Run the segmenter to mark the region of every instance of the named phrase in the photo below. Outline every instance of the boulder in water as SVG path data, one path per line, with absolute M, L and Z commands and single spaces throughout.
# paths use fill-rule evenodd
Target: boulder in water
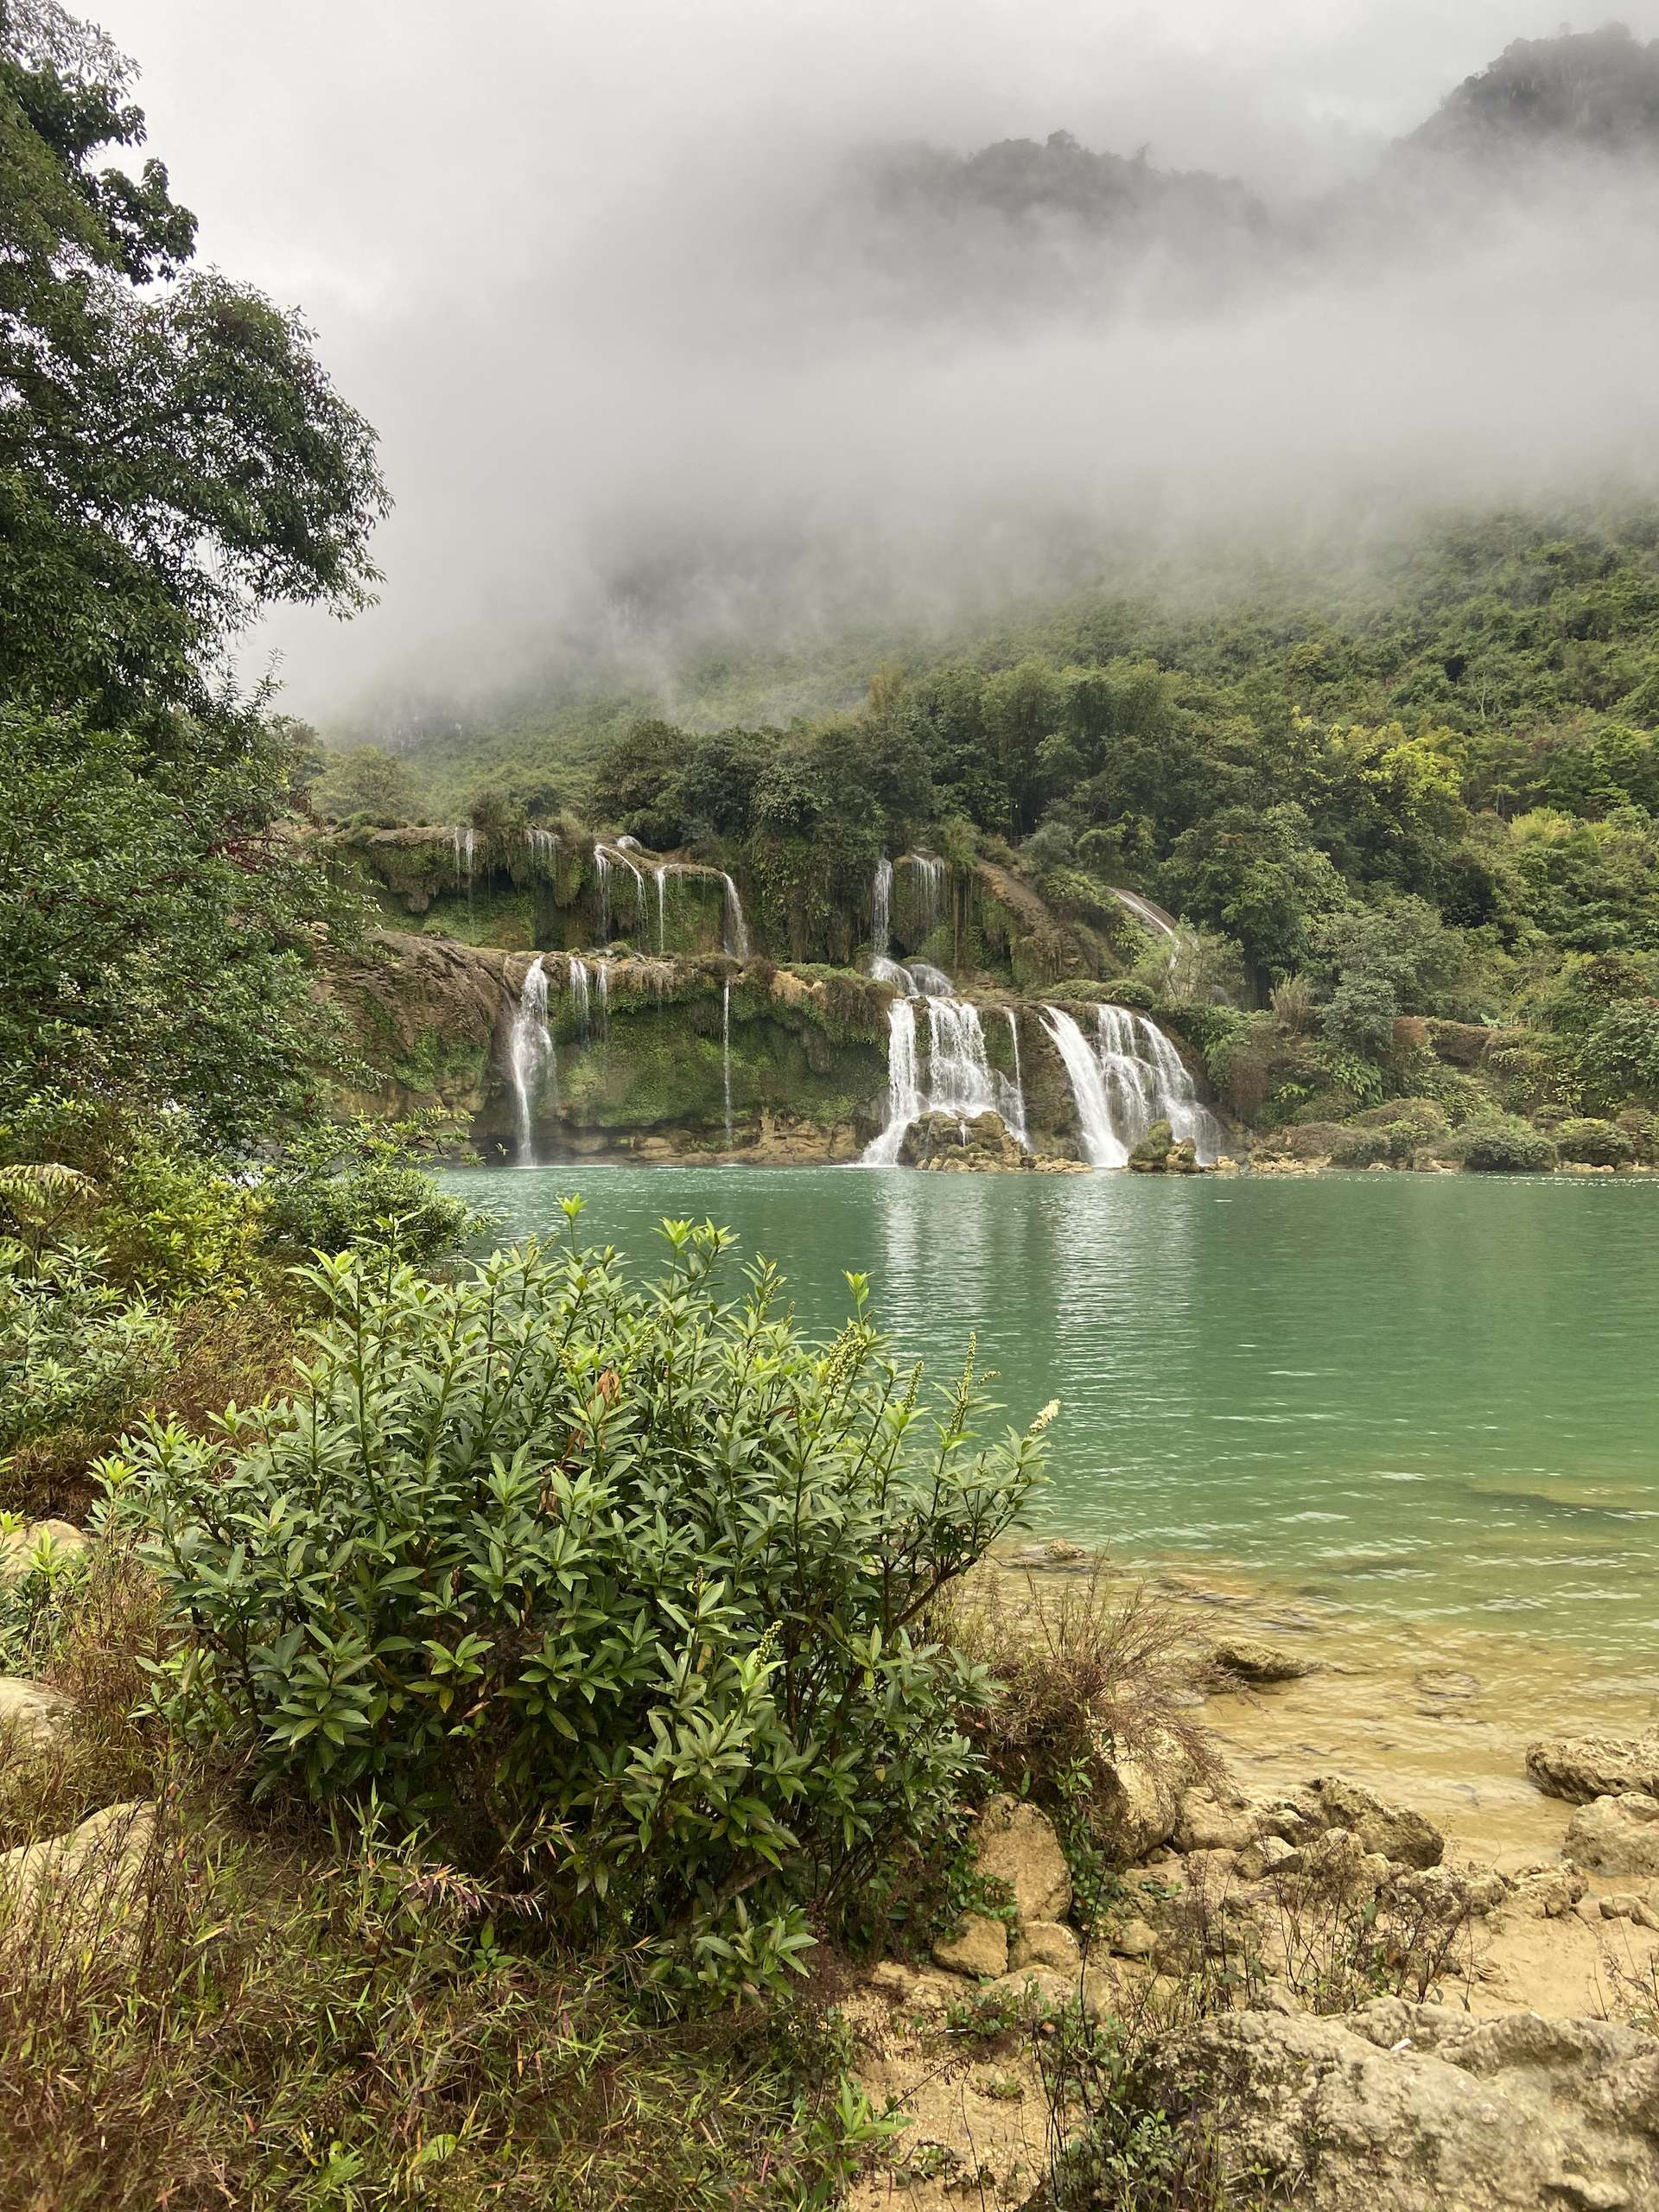
M 919 1116 L 906 1128 L 898 1153 L 899 1164 L 939 1172 L 978 1173 L 1019 1172 L 1032 1166 L 1032 1157 L 995 1111 L 988 1110 L 965 1121 L 946 1112 L 932 1111 Z
M 1168 1120 L 1158 1120 L 1130 1152 L 1128 1165 L 1132 1173 L 1192 1174 L 1205 1172 L 1199 1161 L 1194 1140 L 1176 1141 Z

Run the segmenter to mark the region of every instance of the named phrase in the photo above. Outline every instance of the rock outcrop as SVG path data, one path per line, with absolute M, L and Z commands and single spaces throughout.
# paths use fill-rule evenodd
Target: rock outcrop
M 1659 1800 L 1659 1731 L 1632 1738 L 1618 1738 L 1593 1733 L 1579 1737 L 1544 1738 L 1528 1746 L 1525 1766 L 1531 1780 L 1543 1793 L 1580 1805 L 1598 1797 L 1643 1792 Z
M 1210 1646 L 1209 1662 L 1211 1672 L 1255 1686 L 1274 1685 L 1300 1679 L 1319 1671 L 1319 1662 L 1303 1658 L 1251 1637 L 1239 1637 L 1217 1641 Z
M 1164 2046 L 1157 2071 L 1169 2091 L 1212 2105 L 1230 2168 L 1240 2180 L 1266 2175 L 1313 2212 L 1625 2212 L 1659 2203 L 1659 2042 L 1634 2030 L 1592 2020 L 1547 2020 L 1529 2013 L 1479 2022 L 1449 2008 L 1386 1999 L 1339 2018 L 1256 2011 L 1215 2018 Z
M 1577 1866 L 1597 1872 L 1642 1876 L 1659 1876 L 1659 1798 L 1635 1791 L 1597 1797 L 1580 1808 L 1570 1822 L 1562 1846 L 1565 1856 Z
M 930 1112 L 918 1116 L 906 1128 L 899 1153 L 899 1164 L 938 1172 L 973 1173 L 1020 1172 L 1032 1167 L 1033 1157 L 995 1111 L 986 1111 L 965 1122 L 944 1112 Z

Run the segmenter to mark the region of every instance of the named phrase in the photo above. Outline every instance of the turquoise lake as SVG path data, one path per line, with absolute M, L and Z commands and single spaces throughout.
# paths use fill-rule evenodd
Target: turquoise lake
M 849 1306 L 842 1269 L 868 1271 L 879 1317 L 903 1357 L 921 1357 L 941 1383 L 959 1367 L 970 1328 L 1011 1420 L 1024 1422 L 1052 1397 L 1063 1403 L 1039 1530 L 1107 1544 L 1118 1561 L 1236 1571 L 1325 1610 L 1421 1626 L 1427 1639 L 1471 1629 L 1573 1644 L 1585 1658 L 1646 1674 L 1659 1647 L 1659 1178 L 1482 1179 L 1376 1174 L 1300 1179 L 934 1177 L 899 1170 L 664 1168 L 588 1165 L 523 1171 L 457 1170 L 446 1181 L 505 1216 L 502 1237 L 562 1225 L 557 1199 L 581 1190 L 585 1236 L 646 1262 L 663 1215 L 711 1216 L 783 1267 L 803 1325 L 831 1333 Z

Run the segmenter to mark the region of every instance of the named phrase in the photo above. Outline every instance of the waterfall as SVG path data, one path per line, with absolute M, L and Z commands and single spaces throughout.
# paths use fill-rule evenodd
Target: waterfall
M 1124 888 L 1113 887 L 1112 895 L 1155 936 L 1172 941 L 1178 939 L 1179 932 L 1167 918 L 1141 894 Z
M 596 982 L 599 1027 L 602 1035 L 607 1032 L 608 1021 L 610 984 L 610 963 L 601 958 L 594 963 L 594 972 Z
M 722 921 L 722 950 L 729 956 L 746 962 L 750 957 L 749 937 L 739 893 L 731 875 L 722 873 L 721 879 L 724 888 L 724 902 Z
M 871 975 L 874 979 L 891 984 L 901 990 L 906 997 L 914 998 L 922 995 L 915 976 L 910 969 L 879 953 L 871 961 Z
M 915 1012 L 908 998 L 896 998 L 889 1009 L 888 1080 L 887 1121 L 881 1132 L 867 1147 L 862 1158 L 868 1165 L 894 1165 L 906 1129 L 923 1109 L 918 1081 Z
M 1070 1080 L 1077 1107 L 1084 1154 L 1092 1166 L 1098 1168 L 1122 1167 L 1127 1162 L 1129 1148 L 1118 1134 L 1102 1066 L 1073 1018 L 1052 1005 L 1044 1007 L 1042 1015 L 1045 1029 L 1058 1052 Z
M 594 852 L 598 900 L 598 942 L 602 944 L 610 942 L 610 892 L 609 884 L 610 863 L 602 847 L 595 844 Z
M 913 868 L 919 878 L 918 907 L 922 935 L 925 936 L 938 924 L 942 910 L 944 885 L 946 873 L 944 861 L 937 856 L 919 853 L 907 856 L 907 864 Z
M 548 984 L 543 956 L 537 954 L 524 977 L 510 1037 L 509 1067 L 515 1094 L 517 1128 L 517 1160 L 520 1166 L 534 1166 L 533 1130 L 535 1110 L 544 1080 L 550 1077 L 556 1087 L 556 1052 L 548 1020 Z
M 665 954 L 665 922 L 667 864 L 661 864 L 654 870 L 658 916 L 658 949 L 659 956 Z
M 527 849 L 533 866 L 541 873 L 550 875 L 553 874 L 560 843 L 558 834 L 544 828 L 532 825 L 525 828 L 524 836 Z
M 469 912 L 472 906 L 477 833 L 474 826 L 455 826 L 452 833 L 454 868 L 458 881 L 464 874 Z
M 884 854 L 878 861 L 874 880 L 872 900 L 872 926 L 873 973 L 880 974 L 880 964 L 887 960 L 891 939 L 891 908 L 893 873 L 893 862 Z
M 729 1154 L 734 1147 L 734 1131 L 730 1046 L 731 982 L 728 977 L 723 985 L 722 1003 L 722 1080 L 726 1149 Z
M 1156 1119 L 1167 1120 L 1176 1141 L 1193 1140 L 1200 1159 L 1211 1163 L 1219 1154 L 1223 1133 L 1217 1121 L 1199 1101 L 1192 1073 L 1169 1039 L 1149 1018 L 1116 1006 L 1101 1005 L 1096 1010 L 1101 1055 L 1110 1080 L 1117 1080 L 1139 1125 L 1129 1141 L 1135 1143 Z
M 926 960 L 914 960 L 909 965 L 909 971 L 922 994 L 930 996 L 953 997 L 955 994 L 955 982 L 944 971 Z
M 968 1001 L 931 995 L 926 1000 L 929 1029 L 929 1058 L 926 1110 L 952 1115 L 962 1123 L 998 1107 L 978 1010 Z
M 1155 1121 L 1167 1120 L 1175 1141 L 1193 1140 L 1200 1160 L 1212 1163 L 1220 1151 L 1221 1127 L 1198 1099 L 1193 1078 L 1172 1043 L 1150 1019 L 1118 1006 L 1103 1004 L 1096 1008 L 1096 1044 L 1092 1049 L 1072 1017 L 1051 1005 L 1043 1009 L 1044 1024 L 1065 1066 L 1077 1106 L 1084 1152 L 1096 1167 L 1121 1167 Z
M 590 995 L 591 974 L 587 963 L 575 954 L 568 956 L 568 986 L 576 1014 L 581 1039 L 586 1042 L 590 1030 Z
M 1015 1009 L 1011 1007 L 1004 1009 L 1012 1046 L 1013 1073 L 1011 1083 L 1004 1079 L 1000 1086 L 1002 1094 L 1001 1114 L 1006 1125 L 1022 1146 L 1027 1145 L 1027 1128 L 1021 1071 L 1018 1023 Z

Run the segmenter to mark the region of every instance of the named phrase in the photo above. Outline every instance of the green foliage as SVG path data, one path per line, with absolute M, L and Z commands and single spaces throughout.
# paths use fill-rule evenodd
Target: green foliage
M 1552 1133 L 1558 1157 L 1567 1163 L 1615 1167 L 1629 1165 L 1637 1156 L 1636 1142 L 1630 1135 L 1613 1122 L 1592 1118 L 1571 1118 L 1559 1125 Z
M 31 1099 L 54 1093 L 151 1118 L 183 1108 L 213 1142 L 241 1144 L 308 1111 L 342 1060 L 340 1025 L 315 994 L 315 965 L 333 930 L 350 939 L 356 911 L 276 825 L 287 799 L 291 737 L 253 724 L 214 730 L 181 721 L 164 743 L 92 730 L 69 716 L 45 720 L 0 705 L 0 1125 L 22 1112 Z
M 270 1248 L 290 1258 L 381 1248 L 416 1264 L 428 1265 L 454 1254 L 467 1239 L 489 1224 L 489 1217 L 473 1213 L 461 1200 L 442 1192 L 418 1162 L 421 1153 L 429 1151 L 442 1128 L 441 1119 L 427 1115 L 385 1123 L 359 1117 L 347 1122 L 320 1124 L 291 1138 L 278 1161 L 265 1170 L 257 1185 Z
M 1557 1150 L 1550 1140 L 1527 1122 L 1509 1116 L 1493 1116 L 1465 1122 L 1441 1148 L 1444 1155 L 1460 1161 L 1467 1170 L 1484 1173 L 1529 1173 L 1550 1171 L 1555 1165 Z
M 16 1240 L 0 1240 L 0 1453 L 64 1430 L 78 1432 L 95 1447 L 134 1412 L 169 1365 L 173 1335 L 165 1318 L 140 1297 L 124 1296 L 105 1276 L 102 1253 L 73 1248 L 34 1256 Z
M 419 811 L 420 787 L 405 762 L 378 746 L 362 744 L 329 759 L 310 789 L 311 802 L 316 811 L 337 818 L 364 817 L 383 824 L 408 822 Z
M 343 1255 L 309 1277 L 330 1312 L 296 1400 L 230 1416 L 212 1442 L 153 1424 L 106 1471 L 118 1515 L 146 1531 L 146 1555 L 190 1635 L 157 1678 L 157 1704 L 177 1727 L 245 1744 L 266 1785 L 293 1779 L 320 1801 L 378 1799 L 409 1821 L 434 1821 L 473 1859 L 509 1858 L 577 1928 L 633 1929 L 662 1971 L 719 1991 L 779 1980 L 807 1942 L 806 1902 L 835 1922 L 876 1912 L 910 1853 L 951 1824 L 973 1761 L 955 1716 L 985 1685 L 952 1651 L 913 1639 L 918 1616 L 1016 1519 L 1041 1466 L 1040 1430 L 978 1446 L 971 1369 L 936 1414 L 887 1360 L 861 1306 L 833 1345 L 807 1347 L 777 1309 L 777 1275 L 757 1265 L 741 1303 L 721 1304 L 715 1278 L 724 1233 L 666 1223 L 673 1262 L 656 1281 L 632 1287 L 609 1253 L 524 1246 L 439 1286 L 389 1259 Z

